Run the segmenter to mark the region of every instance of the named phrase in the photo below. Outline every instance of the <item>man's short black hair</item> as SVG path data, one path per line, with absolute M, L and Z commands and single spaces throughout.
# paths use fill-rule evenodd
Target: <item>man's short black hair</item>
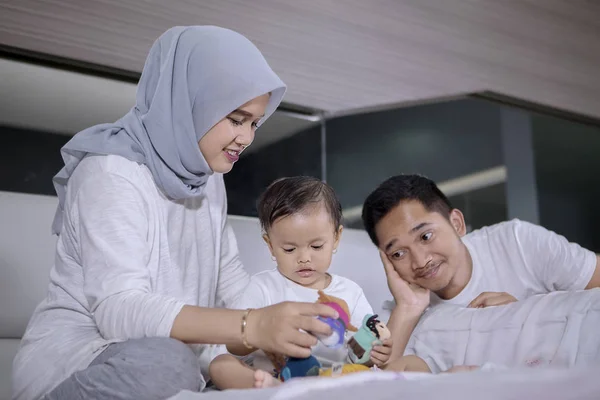
M 390 211 L 404 201 L 417 201 L 421 203 L 425 209 L 431 212 L 437 212 L 449 219 L 453 208 L 449 200 L 439 189 L 433 181 L 425 177 L 418 175 L 398 175 L 388 179 L 382 183 L 368 196 L 363 205 L 362 216 L 363 223 L 366 230 L 373 243 L 379 247 L 379 243 L 375 233 L 375 227 Z

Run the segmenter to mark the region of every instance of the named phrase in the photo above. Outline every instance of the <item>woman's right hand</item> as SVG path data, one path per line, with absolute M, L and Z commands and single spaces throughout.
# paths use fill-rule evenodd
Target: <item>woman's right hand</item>
M 318 320 L 316 316 L 329 317 L 336 319 L 339 317 L 337 311 L 327 305 L 315 303 L 285 302 L 254 310 L 247 317 L 246 339 L 251 346 L 272 353 L 276 353 L 299 358 L 305 358 L 311 356 L 311 347 L 317 344 L 317 339 L 315 335 L 321 334 L 327 336 L 331 334 L 331 328 L 326 324 Z
M 420 314 L 426 309 L 430 302 L 430 290 L 408 282 L 402 279 L 387 256 L 383 251 L 379 250 L 381 260 L 385 270 L 389 289 L 395 300 L 397 305 L 416 313 Z

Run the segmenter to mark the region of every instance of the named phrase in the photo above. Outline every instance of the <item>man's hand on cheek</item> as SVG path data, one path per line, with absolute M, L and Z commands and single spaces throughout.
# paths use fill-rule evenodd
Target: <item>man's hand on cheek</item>
M 385 271 L 389 289 L 394 298 L 397 305 L 398 306 L 414 310 L 415 312 L 422 313 L 429 304 L 430 300 L 430 291 L 417 285 L 408 282 L 403 279 L 396 270 L 384 252 L 380 250 L 380 255 Z

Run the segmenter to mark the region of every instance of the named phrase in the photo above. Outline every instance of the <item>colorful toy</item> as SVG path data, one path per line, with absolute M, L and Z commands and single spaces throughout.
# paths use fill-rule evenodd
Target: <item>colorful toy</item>
M 307 358 L 288 358 L 286 365 L 283 368 L 278 374 L 279 379 L 285 382 L 293 378 L 317 376 L 330 377 L 335 377 L 358 372 L 368 371 L 371 369 L 361 364 L 342 364 L 336 365 L 331 368 L 323 369 L 320 363 L 313 355 Z
M 319 375 L 325 377 L 335 377 L 359 372 L 370 371 L 371 369 L 365 365 L 355 364 L 342 364 L 344 365 L 335 366 L 331 368 L 325 370 L 321 369 Z
M 325 304 L 335 309 L 339 313 L 339 318 L 336 320 L 329 318 L 318 317 L 318 319 L 328 324 L 332 329 L 332 334 L 328 336 L 319 335 L 318 338 L 325 346 L 332 348 L 340 348 L 344 343 L 346 330 L 356 332 L 357 328 L 350 323 L 350 314 L 347 303 L 342 299 L 332 296 L 326 295 L 323 291 L 318 291 L 319 296 L 317 303 Z
M 277 374 L 280 380 L 285 381 L 296 377 L 319 376 L 335 376 L 369 369 L 363 366 L 350 364 L 343 364 L 337 365 L 333 368 L 323 369 L 318 360 L 314 356 L 310 356 L 304 359 L 291 357 L 287 359 L 286 363 Z M 328 336 L 318 336 L 319 339 L 326 347 L 337 348 L 344 345 L 346 330 L 356 332 L 357 328 L 350 323 L 350 313 L 347 303 L 342 299 L 328 295 L 319 290 L 317 303 L 325 304 L 335 309 L 339 315 L 339 319 L 317 317 L 322 321 L 328 324 L 332 329 L 332 334 Z
M 320 362 L 313 356 L 309 356 L 308 358 L 296 358 L 292 357 L 288 358 L 285 365 L 278 374 L 280 380 L 285 381 L 298 377 L 318 376 L 321 368 Z
M 356 364 L 367 364 L 370 360 L 370 354 L 374 345 L 381 345 L 383 340 L 385 340 L 391 337 L 391 333 L 385 324 L 380 321 L 377 314 L 373 315 L 367 315 L 365 316 L 361 327 L 348 342 L 349 356 L 351 361 Z

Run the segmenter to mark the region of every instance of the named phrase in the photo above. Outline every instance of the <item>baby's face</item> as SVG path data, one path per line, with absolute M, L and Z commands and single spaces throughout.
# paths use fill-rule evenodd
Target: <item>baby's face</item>
M 265 236 L 265 240 L 268 244 L 272 254 L 276 259 L 280 273 L 289 279 L 303 286 L 315 289 L 325 289 L 328 280 L 327 274 L 331 261 L 333 252 L 338 246 L 342 227 L 335 228 L 330 216 L 324 206 L 318 206 L 300 213 L 287 216 L 275 221 Z

